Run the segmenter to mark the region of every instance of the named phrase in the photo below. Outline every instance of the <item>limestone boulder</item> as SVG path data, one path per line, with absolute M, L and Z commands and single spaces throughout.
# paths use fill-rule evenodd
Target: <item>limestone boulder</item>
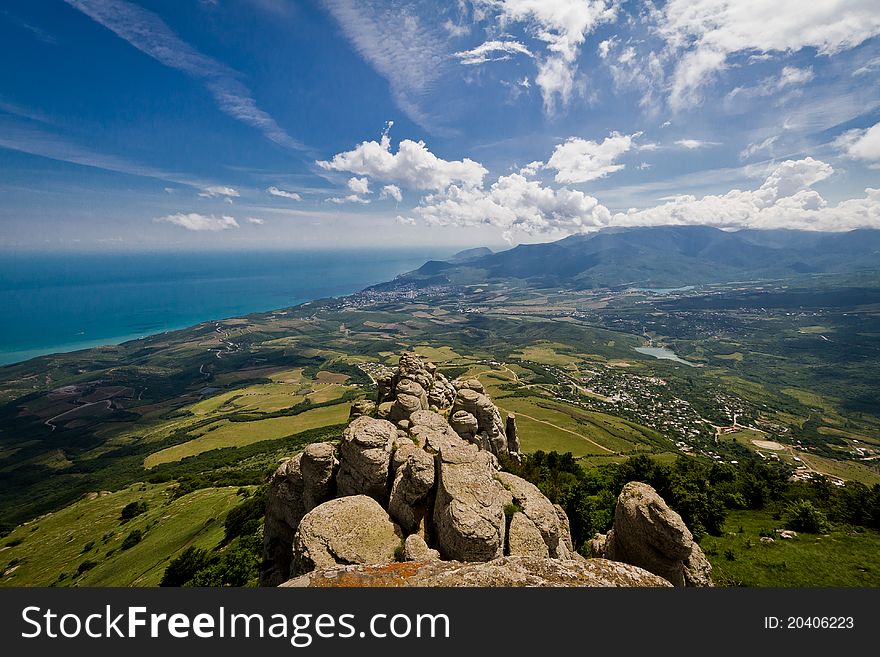
M 339 463 L 336 457 L 336 449 L 331 443 L 314 443 L 307 446 L 302 453 L 300 463 L 303 485 L 303 504 L 305 513 L 335 496 L 335 479 Z
M 353 495 L 328 501 L 318 506 L 303 517 L 293 539 L 291 573 L 295 576 L 320 568 L 326 568 L 342 564 L 387 564 L 392 562 L 403 538 L 401 530 L 390 518 L 382 506 L 371 497 L 364 495 Z
M 494 477 L 497 471 L 497 462 L 492 454 L 475 448 L 460 441 L 460 445 L 451 444 L 443 447 L 435 458 L 437 479 L 433 518 L 433 529 L 437 548 L 445 559 L 468 561 L 486 561 L 502 556 L 505 543 L 506 529 L 505 506 L 511 503 L 513 497 Z
M 563 532 L 560 527 L 560 522 L 557 510 L 538 488 L 529 482 L 515 475 L 505 472 L 500 472 L 495 476 L 512 494 L 514 504 L 521 508 L 524 516 L 534 525 L 542 539 L 548 552 L 548 556 L 555 557 L 560 557 L 560 542 L 563 547 L 562 553 L 566 556 L 571 555 L 564 543 Z M 511 543 L 511 554 L 515 554 L 513 548 Z
M 357 417 L 344 431 L 339 451 L 339 466 L 336 482 L 337 496 L 360 495 L 368 495 L 383 503 L 387 502 L 390 485 L 390 466 L 391 456 L 398 439 L 397 428 L 391 422 L 366 416 Z
M 548 547 L 540 531 L 533 521 L 523 513 L 517 512 L 512 516 L 508 530 L 508 555 L 513 556 L 525 556 L 546 557 L 550 556 Z
M 370 400 L 366 399 L 360 399 L 353 402 L 350 409 L 349 421 L 354 419 L 363 415 L 372 415 L 376 409 L 376 404 Z
M 624 487 L 617 501 L 613 527 L 606 536 L 597 536 L 590 543 L 592 554 L 642 567 L 666 579 L 676 586 L 711 586 L 710 573 L 712 568 L 680 516 L 670 508 L 651 486 L 638 482 L 629 482 Z
M 303 479 L 300 467 L 301 455 L 297 456 L 283 461 L 278 467 L 268 482 L 263 535 L 263 566 L 260 576 L 260 585 L 265 586 L 276 586 L 290 577 L 291 549 L 294 535 L 305 512 L 303 500 Z
M 423 562 L 437 560 L 440 558 L 439 552 L 429 547 L 422 536 L 418 534 L 411 534 L 405 539 L 404 546 L 404 556 L 407 561 L 414 561 Z
M 435 479 L 435 465 L 434 458 L 422 449 L 411 445 L 404 448 L 399 448 L 395 454 L 395 458 L 399 452 L 404 452 L 403 460 L 395 469 L 395 475 L 390 495 L 388 510 L 392 518 L 401 526 L 405 533 L 411 533 L 417 531 L 427 510 L 427 498 L 434 485 Z

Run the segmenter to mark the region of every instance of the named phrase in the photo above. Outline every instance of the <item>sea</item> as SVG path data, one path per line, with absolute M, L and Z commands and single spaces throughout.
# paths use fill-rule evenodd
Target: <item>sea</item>
M 123 342 L 156 333 L 183 328 L 211 320 L 282 308 L 321 298 L 343 296 L 417 268 L 428 260 L 448 258 L 453 251 L 438 249 L 404 250 L 369 250 L 107 253 L 0 253 L 0 365 L 23 361 L 37 356 Z

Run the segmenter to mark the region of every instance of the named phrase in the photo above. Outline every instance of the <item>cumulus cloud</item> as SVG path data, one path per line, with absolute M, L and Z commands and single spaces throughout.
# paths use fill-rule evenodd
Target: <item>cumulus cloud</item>
M 198 195 L 202 197 L 213 198 L 221 196 L 227 197 L 227 198 L 240 196 L 239 192 L 234 188 L 226 186 L 209 186 L 204 188 Z
M 254 225 L 263 225 L 265 224 L 265 220 L 261 218 L 251 217 L 247 217 L 246 219 L 247 223 Z
M 440 190 L 454 183 L 470 186 L 480 186 L 487 171 L 481 164 L 467 158 L 451 161 L 440 158 L 430 152 L 423 141 L 401 140 L 396 153 L 391 153 L 391 142 L 386 130 L 379 141 L 365 141 L 352 150 L 334 155 L 330 161 L 318 161 L 317 165 L 323 169 L 350 173 L 413 189 L 428 190 Z
M 284 190 L 279 188 L 275 186 L 271 186 L 266 190 L 270 195 L 284 198 L 295 201 L 301 201 L 302 197 L 298 193 Z
M 613 131 L 610 136 L 599 142 L 572 137 L 562 144 L 557 145 L 545 167 L 556 170 L 555 181 L 561 183 L 580 183 L 604 177 L 612 173 L 624 169 L 625 165 L 616 162 L 619 157 L 634 147 L 634 140 L 642 134 L 641 131 L 628 136 Z
M 845 132 L 835 140 L 834 145 L 847 156 L 854 159 L 875 163 L 880 163 L 880 122 L 867 129 L 855 129 Z
M 771 76 L 763 79 L 760 83 L 753 87 L 735 87 L 727 96 L 731 100 L 737 97 L 766 97 L 791 87 L 801 85 L 813 79 L 814 75 L 812 67 L 800 68 L 785 65 L 778 76 Z
M 865 189 L 865 197 L 845 200 L 832 207 L 812 186 L 832 176 L 833 168 L 827 163 L 808 157 L 801 160 L 790 160 L 780 163 L 768 176 L 758 189 L 744 191 L 736 189 L 722 195 L 709 195 L 699 198 L 689 195 L 677 197 L 667 203 L 651 208 L 614 214 L 611 224 L 618 226 L 634 226 L 684 224 L 712 225 L 727 228 L 791 228 L 811 230 L 842 231 L 862 227 L 880 227 L 880 189 Z
M 672 51 L 683 51 L 674 72 L 669 101 L 672 108 L 682 108 L 699 102 L 701 88 L 718 72 L 728 67 L 728 56 L 737 53 L 751 53 L 753 57 L 776 52 L 795 52 L 807 47 L 814 47 L 820 55 L 832 55 L 856 46 L 880 33 L 880 13 L 875 0 L 831 0 L 824 2 L 805 2 L 799 0 L 669 0 L 658 13 L 658 31 Z
M 615 20 L 617 12 L 617 3 L 610 0 L 474 0 L 474 6 L 481 11 L 496 17 L 502 30 L 512 23 L 523 24 L 534 38 L 546 44 L 544 53 L 537 58 L 538 72 L 534 80 L 542 91 L 545 111 L 552 113 L 558 104 L 567 105 L 575 88 L 575 79 L 579 54 L 588 34 L 592 33 L 598 25 Z
M 356 194 L 370 194 L 369 184 L 369 180 L 366 178 L 351 177 L 348 182 L 347 185 L 350 190 Z
M 398 186 L 391 184 L 382 187 L 380 194 L 380 199 L 392 198 L 399 203 L 401 202 L 403 197 L 401 189 Z
M 237 221 L 232 216 L 225 216 L 205 215 L 197 213 L 179 213 L 161 217 L 154 220 L 157 222 L 168 223 L 193 231 L 221 231 L 240 227 Z
M 526 46 L 519 42 L 512 40 L 508 41 L 490 40 L 470 50 L 462 51 L 453 54 L 465 65 L 476 65 L 488 62 L 503 61 L 510 59 L 513 56 L 519 54 L 533 57 L 532 53 Z

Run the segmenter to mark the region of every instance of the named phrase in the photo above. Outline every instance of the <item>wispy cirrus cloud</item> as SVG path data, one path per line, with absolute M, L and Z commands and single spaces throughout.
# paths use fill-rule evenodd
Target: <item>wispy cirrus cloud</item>
M 111 31 L 137 49 L 164 65 L 182 72 L 202 82 L 211 94 L 220 110 L 235 119 L 260 131 L 271 141 L 285 147 L 305 151 L 305 146 L 286 132 L 271 115 L 259 108 L 248 87 L 238 79 L 239 74 L 224 64 L 200 52 L 177 36 L 167 24 L 156 14 L 125 0 L 64 0 L 68 4 Z
M 444 121 L 424 108 L 424 101 L 448 67 L 449 57 L 446 34 L 439 34 L 437 28 L 428 24 L 419 17 L 418 7 L 412 3 L 393 2 L 386 3 L 375 0 L 323 0 L 323 4 L 338 22 L 343 32 L 360 56 L 388 81 L 395 103 L 413 121 L 429 132 L 443 132 Z M 424 3 L 429 15 L 436 13 L 438 7 L 433 3 Z

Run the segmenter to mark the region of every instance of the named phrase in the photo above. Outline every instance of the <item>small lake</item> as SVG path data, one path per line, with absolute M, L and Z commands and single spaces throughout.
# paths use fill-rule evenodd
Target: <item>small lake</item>
M 662 347 L 636 347 L 635 350 L 640 353 L 651 356 L 658 359 L 675 361 L 692 367 L 696 367 L 696 364 L 685 360 L 676 355 L 672 350 Z

